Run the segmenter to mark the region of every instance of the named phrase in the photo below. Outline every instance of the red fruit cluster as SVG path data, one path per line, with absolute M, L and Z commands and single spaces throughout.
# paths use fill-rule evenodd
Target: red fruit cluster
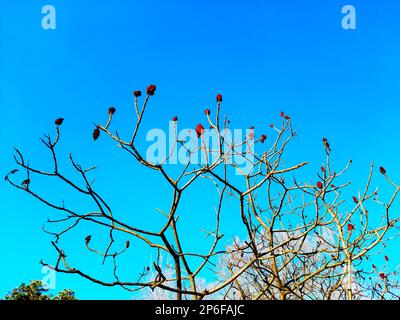
M 321 183 L 320 180 L 317 184 L 317 187 L 320 189 L 324 188 L 323 187 L 322 181 Z
M 354 230 L 355 228 L 356 227 L 352 224 L 348 224 L 347 229 L 348 227 L 348 231 L 350 231 L 350 232 Z
M 134 91 L 133 94 L 135 97 L 140 97 L 142 95 L 141 91 L 137 90 L 138 91 Z
M 86 245 L 87 243 L 88 245 L 91 240 L 91 235 L 87 235 L 89 236 L 86 236 L 85 241 Z
M 195 129 L 198 139 L 199 138 L 202 136 L 205 130 L 202 124 L 198 124 Z
M 177 120 L 178 122 L 178 117 L 176 116 L 175 115 L 172 119 L 172 121 L 176 122 Z
M 204 112 L 205 115 L 210 115 L 211 111 L 210 113 L 210 109 L 205 109 Z
M 221 94 L 217 94 L 216 99 L 217 103 L 219 103 L 223 101 L 223 98 Z
M 100 131 L 99 127 L 96 127 L 93 132 L 92 136 L 95 141 L 99 138 L 100 135 Z
M 262 143 L 264 143 L 267 138 L 267 137 L 264 133 L 262 136 L 261 134 L 260 141 Z
M 156 90 L 156 86 L 153 84 L 152 84 L 148 86 L 146 90 L 147 95 L 153 96 Z
M 330 145 L 327 139 L 328 138 L 324 138 L 322 139 L 324 147 L 327 153 L 329 154 L 331 151 Z
M 62 124 L 64 120 L 64 118 L 59 118 L 55 120 L 55 124 L 58 126 L 62 125 Z
M 355 204 L 358 204 L 359 203 L 358 199 L 354 196 L 352 197 Z

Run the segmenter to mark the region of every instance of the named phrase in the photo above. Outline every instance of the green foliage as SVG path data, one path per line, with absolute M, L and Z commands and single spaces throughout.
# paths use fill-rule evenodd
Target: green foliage
M 42 282 L 37 280 L 33 280 L 35 281 L 31 281 L 29 285 L 22 283 L 19 287 L 15 288 L 8 294 L 3 298 L 6 300 L 77 300 L 74 291 L 69 289 L 65 289 L 61 291 L 56 295 L 50 294 L 48 293 L 49 289 L 45 288 Z

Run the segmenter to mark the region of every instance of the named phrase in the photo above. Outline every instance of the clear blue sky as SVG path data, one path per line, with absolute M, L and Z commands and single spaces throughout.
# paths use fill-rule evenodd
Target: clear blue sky
M 267 130 L 270 123 L 277 120 L 281 109 L 291 115 L 299 136 L 293 144 L 290 153 L 294 160 L 309 161 L 314 171 L 324 159 L 321 150 L 321 137 L 328 136 L 335 151 L 335 163 L 340 167 L 350 158 L 355 162 L 351 172 L 355 190 L 364 183 L 371 161 L 384 166 L 399 179 L 400 173 L 398 126 L 400 95 L 400 3 L 394 0 L 344 1 L 329 0 L 230 1 L 120 1 L 0 0 L 0 167 L 3 175 L 13 168 L 13 146 L 19 146 L 34 164 L 45 166 L 49 158 L 38 141 L 43 133 L 52 133 L 54 118 L 65 117 L 60 153 L 71 151 L 85 165 L 98 165 L 97 183 L 117 209 L 127 211 L 136 222 L 150 222 L 157 215 L 151 208 L 165 204 L 168 199 L 162 198 L 164 187 L 157 185 L 157 179 L 134 166 L 128 167 L 127 157 L 118 157 L 118 165 L 112 165 L 120 151 L 105 138 L 95 144 L 91 138 L 92 122 L 104 120 L 108 106 L 116 105 L 120 132 L 128 132 L 131 125 L 132 90 L 143 89 L 151 82 L 159 88 L 151 104 L 152 110 L 146 126 L 162 128 L 173 115 L 178 115 L 181 123 L 187 126 L 197 125 L 205 107 L 213 107 L 216 92 L 224 94 L 224 110 L 237 127 L 255 126 Z M 0 188 L 0 296 L 23 281 L 41 278 L 40 258 L 53 263 L 54 252 L 41 228 L 48 217 L 54 217 L 54 212 L 3 182 Z M 75 276 L 57 275 L 57 289 L 69 287 L 77 291 L 79 298 L 130 298 L 129 294 L 116 289 L 103 289 Z M 84 230 L 71 240 L 71 260 L 86 266 L 99 266 L 98 261 L 87 258 L 81 247 L 85 235 L 94 231 Z M 41 28 L 41 7 L 46 4 L 54 5 L 57 11 L 57 29 L 46 31 Z M 343 30 L 341 26 L 341 8 L 348 3 L 357 8 L 357 30 Z M 37 182 L 37 187 L 46 190 L 53 199 L 69 198 L 71 204 L 79 203 L 71 194 L 52 183 Z M 142 255 L 132 255 L 125 260 L 135 278 L 140 267 L 150 260 L 144 250 Z M 191 215 L 198 217 L 204 207 L 191 208 Z M 188 241 L 193 244 L 198 240 L 188 232 Z M 107 180 L 116 183 L 111 191 L 107 189 Z M 154 193 L 145 193 L 151 187 Z

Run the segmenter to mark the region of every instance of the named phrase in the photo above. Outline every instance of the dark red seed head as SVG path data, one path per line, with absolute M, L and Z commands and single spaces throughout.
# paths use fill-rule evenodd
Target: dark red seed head
M 134 91 L 133 94 L 135 97 L 140 97 L 142 95 L 141 91 L 137 90 L 138 91 Z
M 210 109 L 205 109 L 204 112 L 205 115 L 210 115 L 211 111 L 210 113 Z
M 178 117 L 176 116 L 175 115 L 172 119 L 172 121 L 176 122 L 177 120 L 178 122 Z
M 156 86 L 153 84 L 152 84 L 147 87 L 146 92 L 148 95 L 153 96 L 156 90 Z
M 322 182 L 318 181 L 320 182 L 317 182 L 317 187 L 320 189 L 324 188 L 323 187 L 323 186 Z
M 108 110 L 109 115 L 111 115 L 115 114 L 116 110 L 116 108 L 114 107 L 110 107 Z
M 195 129 L 198 139 L 199 138 L 202 136 L 205 130 L 202 124 L 198 124 Z
M 223 101 L 223 98 L 221 94 L 217 94 L 216 99 L 217 102 L 219 103 Z
M 55 124 L 58 126 L 62 125 L 62 124 L 64 120 L 64 118 L 59 118 L 55 120 Z
M 96 127 L 93 132 L 92 136 L 95 141 L 99 138 L 100 135 L 100 131 L 99 127 Z
M 380 173 L 384 175 L 386 175 L 386 172 L 385 167 L 384 169 L 381 165 L 380 169 Z
M 264 143 L 267 138 L 267 137 L 264 133 L 262 136 L 261 134 L 260 141 L 262 143 Z

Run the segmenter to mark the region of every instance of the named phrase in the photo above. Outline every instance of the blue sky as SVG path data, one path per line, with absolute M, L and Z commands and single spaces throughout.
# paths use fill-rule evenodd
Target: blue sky
M 13 146 L 19 146 L 34 164 L 46 166 L 48 158 L 38 139 L 45 133 L 52 133 L 54 118 L 65 117 L 60 153 L 66 155 L 70 150 L 83 164 L 99 166 L 96 176 L 100 189 L 113 199 L 116 208 L 133 213 L 141 211 L 140 218 L 152 225 L 156 216 L 152 208 L 168 202 L 163 196 L 166 186 L 157 186 L 157 177 L 136 170 L 110 141 L 92 142 L 91 135 L 93 122 L 104 121 L 108 105 L 117 106 L 118 126 L 122 133 L 131 130 L 132 92 L 154 82 L 158 88 L 151 105 L 147 127 L 165 127 L 172 116 L 177 115 L 184 126 L 194 126 L 201 120 L 204 107 L 212 108 L 217 92 L 224 94 L 224 110 L 236 126 L 246 128 L 251 124 L 260 130 L 267 130 L 270 123 L 278 120 L 280 110 L 290 114 L 299 136 L 288 153 L 294 161 L 309 161 L 315 170 L 324 160 L 321 150 L 321 137 L 328 137 L 335 152 L 335 163 L 340 167 L 350 158 L 354 163 L 351 173 L 355 190 L 364 182 L 371 162 L 385 166 L 389 173 L 400 176 L 398 125 L 400 94 L 400 65 L 398 61 L 400 54 L 400 3 L 388 0 L 352 1 L 283 0 L 279 1 L 160 1 L 75 1 L 0 0 L 0 169 L 5 175 L 13 166 Z M 42 258 L 52 263 L 54 256 L 49 237 L 40 228 L 54 212 L 4 183 L 0 187 L 0 240 L 2 244 L 0 259 L 0 296 L 21 282 L 42 277 L 39 262 Z M 57 275 L 57 288 L 70 287 L 77 291 L 79 298 L 129 298 L 129 294 L 116 289 L 105 289 L 73 276 Z M 343 30 L 341 26 L 341 8 L 348 3 L 357 8 L 357 30 Z M 57 11 L 57 29 L 44 31 L 41 27 L 41 8 L 46 4 L 54 5 Z M 72 240 L 71 250 L 77 253 L 79 263 L 91 265 L 81 248 L 86 229 Z M 74 197 L 66 190 L 58 189 L 54 182 L 40 183 L 51 196 Z M 150 260 L 144 251 L 142 256 L 125 259 L 134 272 Z M 192 213 L 196 217 L 204 208 L 200 204 Z M 114 181 L 116 186 L 110 192 L 106 181 Z M 196 237 L 188 233 L 188 243 L 195 243 Z M 146 191 L 150 188 L 156 189 L 149 195 Z

